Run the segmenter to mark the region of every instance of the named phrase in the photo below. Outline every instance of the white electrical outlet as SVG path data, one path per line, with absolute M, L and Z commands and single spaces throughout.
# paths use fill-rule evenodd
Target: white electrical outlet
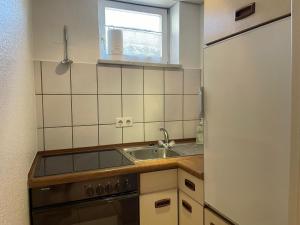
M 116 126 L 117 128 L 128 127 L 132 127 L 133 125 L 133 118 L 131 117 L 119 117 L 117 118 L 116 119 Z
M 123 127 L 124 124 L 123 119 L 122 117 L 118 117 L 117 119 L 116 117 L 116 127 L 119 128 Z
M 123 126 L 126 127 L 132 127 L 133 125 L 133 118 L 131 117 L 123 117 Z

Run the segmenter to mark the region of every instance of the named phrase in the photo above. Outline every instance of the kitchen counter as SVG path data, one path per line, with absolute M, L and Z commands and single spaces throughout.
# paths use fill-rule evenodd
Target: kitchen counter
M 114 176 L 131 173 L 142 173 L 169 169 L 180 168 L 185 170 L 198 178 L 203 179 L 204 162 L 203 158 L 203 154 L 191 155 L 187 155 L 178 157 L 163 159 L 148 160 L 138 161 L 134 162 L 134 165 L 119 167 L 86 171 L 56 175 L 49 176 L 43 177 L 34 177 L 35 171 L 39 158 L 43 156 L 56 155 L 64 154 L 65 153 L 74 152 L 74 148 L 73 150 L 62 150 L 50 151 L 38 152 L 35 158 L 29 173 L 28 176 L 28 188 L 35 188 L 66 183 L 78 182 L 95 179 L 103 178 L 111 176 Z M 107 146 L 99 147 L 78 149 L 75 151 L 86 151 L 105 150 L 112 148 L 112 146 Z M 114 146 L 115 148 L 119 148 L 125 145 L 120 145 L 118 146 Z

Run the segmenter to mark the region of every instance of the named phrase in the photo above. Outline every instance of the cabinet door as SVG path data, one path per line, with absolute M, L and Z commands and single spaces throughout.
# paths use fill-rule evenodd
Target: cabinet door
M 140 225 L 178 225 L 178 214 L 177 193 L 177 189 L 173 189 L 165 191 L 149 194 L 145 194 L 140 196 Z
M 184 192 L 180 191 L 179 194 L 179 225 L 203 225 L 203 207 L 197 202 L 193 200 L 187 195 Z
M 255 6 L 250 4 L 254 2 L 254 0 L 205 0 L 204 9 L 204 27 L 205 25 L 204 32 L 205 44 L 210 43 L 223 38 L 266 22 L 285 15 L 289 14 L 291 11 L 291 0 L 256 0 L 255 2 Z M 251 13 L 254 6 L 255 8 L 255 12 Z M 236 18 L 243 18 L 237 21 Z M 247 16 L 248 14 L 252 15 Z
M 230 224 L 226 222 L 221 218 L 212 212 L 208 209 L 203 210 L 205 211 L 205 225 L 230 225 Z

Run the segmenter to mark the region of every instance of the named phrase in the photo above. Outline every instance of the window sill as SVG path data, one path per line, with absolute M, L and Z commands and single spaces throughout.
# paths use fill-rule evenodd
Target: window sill
M 172 64 L 158 63 L 140 62 L 131 61 L 117 60 L 113 60 L 99 59 L 98 62 L 98 64 L 102 64 L 119 65 L 124 65 L 135 66 L 152 67 L 168 68 L 173 69 L 181 69 L 182 67 L 182 65 L 180 64 Z

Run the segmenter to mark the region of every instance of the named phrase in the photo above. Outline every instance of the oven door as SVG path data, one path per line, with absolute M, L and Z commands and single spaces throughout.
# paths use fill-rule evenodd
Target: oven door
M 128 194 L 109 198 L 77 202 L 78 203 L 67 204 L 56 206 L 47 207 L 39 209 L 32 209 L 32 225 L 139 225 L 139 198 L 137 193 L 133 194 Z

